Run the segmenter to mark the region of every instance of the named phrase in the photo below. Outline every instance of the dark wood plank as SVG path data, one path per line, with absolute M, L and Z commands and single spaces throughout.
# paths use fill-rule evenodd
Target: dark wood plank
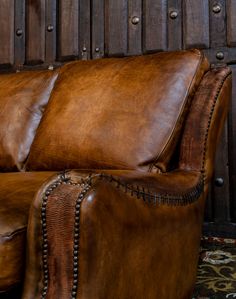
M 92 58 L 95 59 L 100 58 L 104 56 L 104 47 L 105 39 L 104 35 L 105 27 L 105 7 L 104 0 L 92 0 Z
M 236 21 L 236 1 L 234 0 L 228 0 L 226 1 L 227 9 L 227 43 L 229 47 L 235 47 L 236 45 L 236 25 L 235 27 Z
M 78 0 L 59 0 L 58 5 L 58 39 L 57 44 L 58 50 L 57 52 L 58 56 L 58 60 L 63 61 L 68 60 L 72 60 L 78 56 L 78 25 L 79 9 Z
M 214 201 L 212 191 L 212 184 L 209 184 L 208 196 L 207 197 L 205 205 L 204 220 L 206 222 L 213 222 L 214 220 Z
M 230 186 L 231 194 L 230 209 L 231 221 L 236 223 L 236 65 L 232 66 L 231 67 L 233 74 L 233 81 L 232 98 L 229 116 L 229 160 L 230 170 L 229 168 L 230 174 Z
M 183 8 L 184 8 L 183 22 L 184 36 L 183 35 L 184 46 L 186 49 L 195 47 L 200 48 L 208 48 L 210 43 L 209 34 L 209 5 L 208 1 L 204 0 L 184 0 L 184 4 Z
M 236 63 L 236 48 L 222 47 L 214 47 L 216 48 L 205 49 L 203 50 L 211 63 L 214 64 L 220 64 L 224 65 L 227 64 L 231 64 Z M 218 57 L 217 59 L 219 53 L 220 55 L 220 60 Z M 222 55 L 223 53 L 223 57 Z
M 23 1 L 15 1 L 15 45 L 14 49 L 15 59 L 15 66 L 18 70 L 22 68 L 25 61 L 25 0 L 21 0 Z
M 44 62 L 45 58 L 45 0 L 26 0 L 27 7 L 26 22 L 26 33 L 27 31 L 26 40 L 26 60 L 27 64 L 39 64 Z
M 143 33 L 143 48 L 144 52 L 163 51 L 167 49 L 167 0 L 144 0 L 143 9 L 144 7 L 143 18 L 144 16 Z
M 54 0 L 46 0 L 46 37 L 45 62 L 48 64 L 53 64 L 56 58 L 56 26 L 57 26 L 56 22 L 57 2 Z
M 128 2 L 125 0 L 116 1 L 118 0 L 106 0 L 105 3 L 105 35 L 106 55 L 111 56 L 124 56 L 127 52 L 127 16 Z
M 0 63 L 1 67 L 13 65 L 14 61 L 14 13 L 15 9 L 14 4 L 14 0 L 1 0 L 0 9 L 0 59 Z
M 90 12 L 91 10 L 90 1 L 86 0 L 80 0 L 79 21 L 79 55 L 80 59 L 85 60 L 86 60 L 91 58 L 91 27 L 90 25 L 91 21 L 91 16 Z
M 214 206 L 214 221 L 217 223 L 230 221 L 230 203 L 229 180 L 228 156 L 228 126 L 226 122 L 222 137 L 216 153 L 215 166 L 215 170 L 213 180 L 212 191 Z
M 209 5 L 210 3 L 210 36 L 211 42 L 210 40 L 210 45 L 212 48 L 226 46 L 226 29 L 227 31 L 226 24 L 225 20 L 226 18 L 226 11 L 225 0 L 218 0 L 217 2 L 214 0 L 210 0 Z
M 142 1 L 140 0 L 130 0 L 128 6 L 128 45 L 127 54 L 130 55 L 140 55 L 142 52 Z
M 182 0 L 169 0 L 168 3 L 168 50 L 172 51 L 175 50 L 181 50 L 182 48 Z

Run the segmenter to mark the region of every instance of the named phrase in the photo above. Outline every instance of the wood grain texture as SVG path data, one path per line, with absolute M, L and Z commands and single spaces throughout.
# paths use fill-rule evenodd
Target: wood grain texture
M 168 3 L 168 50 L 181 50 L 182 48 L 182 0 L 169 0 Z M 177 13 L 177 17 L 173 19 L 171 16 L 173 12 Z
M 217 150 L 215 162 L 215 170 L 212 182 L 212 197 L 214 206 L 213 213 L 215 222 L 225 222 L 230 221 L 230 197 L 229 184 L 228 149 L 228 126 L 226 122 L 220 143 Z M 217 179 L 223 179 L 223 185 L 218 187 L 217 183 Z
M 234 0 L 228 0 L 226 1 L 227 11 L 227 43 L 229 47 L 235 47 L 236 45 L 236 25 L 235 27 L 236 21 L 236 1 Z
M 15 62 L 16 69 L 20 69 L 22 68 L 25 61 L 25 0 L 21 0 L 23 1 L 16 1 L 15 4 L 15 29 L 14 27 L 15 35 L 15 43 L 14 48 Z M 22 30 L 22 35 L 21 32 L 18 30 Z
M 142 1 L 140 0 L 131 0 L 129 1 L 128 10 L 128 45 L 127 54 L 130 55 L 138 55 L 142 54 Z M 139 18 L 139 22 L 135 25 L 135 18 Z
M 211 0 L 209 1 L 210 7 L 210 44 L 211 48 L 226 46 L 226 34 L 227 28 L 225 20 L 226 20 L 226 9 L 225 0 L 219 0 L 216 2 L 215 0 Z M 213 9 L 216 5 L 220 5 L 221 11 L 216 13 Z
M 209 5 L 208 1 L 204 0 L 184 0 L 184 16 L 183 20 L 184 38 L 183 36 L 184 46 L 186 49 L 195 47 L 200 48 L 208 48 L 210 43 L 209 30 Z
M 92 58 L 95 59 L 100 58 L 104 56 L 104 43 L 105 17 L 105 5 L 104 0 L 92 0 Z
M 105 51 L 108 56 L 124 56 L 127 52 L 127 19 L 128 15 L 127 14 L 128 2 L 125 0 L 116 1 L 118 0 L 107 0 L 105 3 L 105 44 L 106 48 Z
M 15 0 L 1 0 L 0 7 L 0 29 L 1 27 L 0 34 L 0 62 L 3 66 L 12 65 L 14 62 L 14 10 L 15 12 L 14 5 Z
M 144 52 L 163 51 L 167 49 L 167 0 L 145 0 L 143 5 L 144 9 L 143 15 L 144 19 L 143 36 L 143 46 Z
M 26 62 L 29 64 L 39 64 L 44 62 L 45 58 L 45 0 L 27 0 L 26 2 L 27 6 L 26 23 Z
M 53 63 L 56 59 L 56 26 L 57 28 L 56 20 L 57 4 L 58 3 L 53 0 L 46 0 L 46 40 L 45 57 L 45 61 L 49 64 L 53 64 Z
M 58 60 L 63 61 L 73 59 L 78 56 L 78 27 L 79 9 L 78 0 L 59 0 L 58 5 Z
M 79 55 L 80 59 L 85 60 L 90 59 L 91 55 L 91 25 L 90 27 L 91 20 L 91 16 L 90 14 L 91 10 L 90 1 L 86 0 L 80 0 L 79 17 Z M 98 27 L 101 24 L 97 24 Z

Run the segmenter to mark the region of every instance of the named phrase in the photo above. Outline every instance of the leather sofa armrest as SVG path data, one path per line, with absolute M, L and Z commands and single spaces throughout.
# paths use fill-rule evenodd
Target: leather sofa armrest
M 216 149 L 227 115 L 232 91 L 232 77 L 230 67 L 212 69 L 205 75 L 194 97 L 186 123 L 181 145 L 180 154 L 180 161 L 179 165 L 180 169 L 199 171 L 201 171 L 204 175 L 206 182 L 209 182 L 212 176 Z
M 81 298 L 85 299 L 98 298 L 112 298 L 116 299 L 137 298 L 174 298 L 178 299 L 190 298 L 194 285 L 195 280 L 205 195 L 200 172 L 178 170 L 164 174 L 149 174 L 127 171 L 105 171 L 101 173 L 86 171 L 71 171 L 55 177 L 43 185 L 35 199 L 31 209 L 28 230 L 28 248 L 25 284 L 23 299 L 52 298 Z

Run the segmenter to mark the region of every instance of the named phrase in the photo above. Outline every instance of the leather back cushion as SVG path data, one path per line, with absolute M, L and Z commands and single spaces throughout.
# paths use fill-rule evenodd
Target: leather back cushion
M 36 71 L 34 72 L 26 72 L 10 74 L 4 74 L 0 75 L 0 171 L 12 171 L 21 170 L 29 152 L 36 130 L 41 119 L 44 108 L 48 101 L 52 89 L 57 76 L 57 72 L 47 71 Z
M 129 169 L 135 169 L 152 170 L 154 166 L 164 170 L 174 150 L 190 100 L 202 77 L 209 67 L 208 63 L 198 50 L 170 53 L 162 53 L 136 57 L 103 59 L 94 61 L 84 61 L 74 62 L 64 66 L 61 71 L 32 146 L 27 164 L 27 170 L 61 170 L 66 168 Z

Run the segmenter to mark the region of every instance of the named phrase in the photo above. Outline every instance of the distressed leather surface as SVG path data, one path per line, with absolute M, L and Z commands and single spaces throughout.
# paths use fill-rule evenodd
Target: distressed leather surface
M 100 169 L 135 169 L 156 171 L 156 167 L 164 172 L 168 162 L 174 151 L 186 112 L 193 96 L 204 74 L 209 68 L 208 62 L 198 50 L 167 53 L 161 53 L 136 57 L 104 59 L 93 61 L 81 61 L 68 64 L 62 68 L 45 113 L 34 140 L 26 166 L 30 170 L 59 170 L 75 168 Z
M 30 147 L 35 135 L 35 133 L 41 119 L 45 106 L 48 102 L 51 91 L 57 77 L 57 71 L 36 71 L 34 72 L 26 72 L 11 74 L 6 74 L 0 75 L 0 171 L 14 171 L 21 170 L 26 159 L 29 153 Z
M 103 170 L 103 177 L 97 174 L 102 171 L 70 171 L 65 173 L 64 183 L 55 188 L 47 198 L 46 226 L 47 230 L 47 252 L 40 250 L 45 241 L 45 235 L 42 230 L 41 206 L 46 191 L 58 178 L 49 181 L 40 189 L 32 207 L 29 223 L 27 269 L 23 299 L 40 298 L 43 289 L 46 299 L 65 298 L 89 299 L 93 298 L 100 299 L 106 298 L 123 299 L 131 298 L 140 299 L 146 298 L 155 299 L 190 299 L 195 280 L 199 244 L 205 198 L 212 173 L 215 150 L 227 111 L 230 97 L 231 78 L 230 71 L 226 68 L 212 71 L 206 74 L 196 95 L 184 130 L 180 151 L 179 169 L 166 173 L 159 174 L 136 172 L 124 170 Z M 76 215 L 79 216 L 79 240 L 78 261 L 73 252 L 74 238 L 71 219 L 76 223 Z M 77 203 L 86 182 L 90 185 L 89 190 L 82 195 L 83 199 L 79 214 L 75 214 Z M 47 264 L 48 273 L 45 285 L 44 264 Z M 97 173 L 92 180 L 88 176 L 90 172 Z M 36 259 L 40 252 L 44 259 Z M 64 234 L 59 233 L 64 226 Z
M 1 173 L 0 176 L 0 270 L 0 292 L 5 291 L 9 288 L 20 282 L 23 282 L 24 274 L 24 264 L 26 241 L 26 229 L 28 221 L 29 209 L 35 193 L 42 184 L 48 177 L 52 176 L 53 172 L 21 173 Z
M 199 181 L 201 173 L 186 171 L 178 171 L 164 175 L 149 175 L 126 171 L 112 171 L 112 181 L 108 170 L 103 178 L 97 175 L 92 179 L 91 188 L 85 195 L 80 211 L 80 221 L 78 255 L 76 266 L 77 273 L 73 264 L 74 245 L 74 229 L 76 213 L 76 202 L 83 189 L 82 185 L 75 185 L 79 182 L 85 183 L 90 171 L 73 171 L 66 174 L 65 183 L 58 186 L 50 195 L 47 202 L 47 214 L 46 227 L 48 240 L 47 245 L 48 253 L 38 251 L 43 243 L 41 219 L 41 211 L 42 199 L 48 186 L 56 181 L 57 177 L 43 186 L 33 204 L 29 221 L 27 271 L 23 299 L 40 299 L 43 292 L 44 282 L 42 259 L 38 258 L 40 252 L 47 261 L 48 269 L 48 281 L 46 298 L 52 299 L 57 298 L 63 299 L 70 298 L 72 293 L 76 291 L 78 299 L 103 298 L 125 299 L 130 298 L 142 299 L 146 298 L 155 299 L 174 298 L 179 299 L 190 298 L 195 279 L 203 211 L 204 195 L 203 189 L 191 202 L 186 201 L 185 195 L 190 193 Z M 163 196 L 170 193 L 174 196 L 182 196 L 182 202 L 177 205 L 174 199 L 161 203 L 151 203 L 149 194 L 159 194 Z M 130 191 L 131 184 L 137 191 L 137 186 L 145 188 L 146 196 Z M 71 287 L 78 271 L 77 289 Z
M 181 144 L 179 166 L 183 169 L 190 169 L 204 172 L 207 180 L 211 178 L 213 170 L 215 153 L 218 142 L 220 138 L 222 129 L 226 119 L 232 94 L 232 76 L 230 68 L 225 67 L 211 70 L 204 77 L 197 92 L 196 93 L 189 113 L 186 122 Z

